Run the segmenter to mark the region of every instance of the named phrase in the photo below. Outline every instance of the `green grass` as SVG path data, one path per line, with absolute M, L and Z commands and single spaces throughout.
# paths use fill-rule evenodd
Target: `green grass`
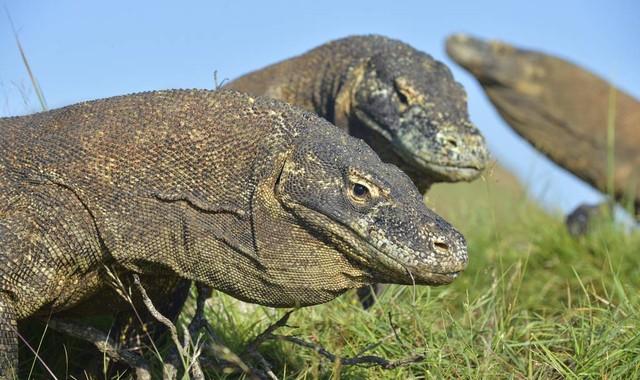
M 396 359 L 423 352 L 427 357 L 422 363 L 389 371 L 376 368 L 340 367 L 321 358 L 314 352 L 283 342 L 271 342 L 263 351 L 280 377 L 290 379 L 340 378 L 468 378 L 475 379 L 498 378 L 640 378 L 640 316 L 638 312 L 640 283 L 640 233 L 628 234 L 615 225 L 602 223 L 585 239 L 575 241 L 567 233 L 560 215 L 549 215 L 528 201 L 522 190 L 505 175 L 500 173 L 473 184 L 443 185 L 430 193 L 429 202 L 465 233 L 469 243 L 470 263 L 464 274 L 452 284 L 441 288 L 390 286 L 370 311 L 361 310 L 353 293 L 349 293 L 329 303 L 296 311 L 288 322 L 297 328 L 285 328 L 282 332 L 320 343 L 339 356 L 352 356 L 374 342 L 383 341 L 371 354 Z M 244 342 L 276 320 L 283 312 L 260 307 L 248 312 L 241 312 L 233 298 L 220 294 L 210 301 L 209 318 L 230 347 L 240 351 Z

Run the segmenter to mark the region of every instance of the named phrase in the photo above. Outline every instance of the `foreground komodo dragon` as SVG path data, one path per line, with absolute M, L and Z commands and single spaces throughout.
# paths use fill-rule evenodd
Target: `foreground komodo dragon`
M 352 135 L 362 139 L 373 148 L 383 161 L 395 164 L 403 170 L 423 193 L 435 182 L 471 181 L 479 176 L 487 165 L 490 157 L 483 136 L 469 120 L 465 92 L 461 85 L 455 81 L 450 71 L 444 64 L 400 41 L 380 36 L 370 35 L 349 37 L 329 42 L 299 56 L 291 58 L 237 78 L 225 86 L 251 94 L 279 99 L 316 113 Z M 375 301 L 368 286 L 357 291 L 364 308 L 370 307 Z M 381 288 L 376 286 L 372 290 L 377 294 Z
M 473 74 L 483 87 L 491 101 L 512 128 L 555 162 L 603 192 L 607 192 L 608 164 L 608 117 L 615 115 L 615 146 L 613 150 L 615 167 L 613 174 L 615 196 L 619 201 L 629 194 L 635 202 L 636 214 L 640 213 L 640 102 L 601 78 L 569 62 L 543 53 L 517 48 L 501 42 L 485 41 L 465 35 L 453 35 L 447 41 L 447 53 L 458 63 Z M 615 99 L 615 105 L 611 108 L 609 99 Z
M 277 101 L 251 97 L 232 91 L 209 92 L 192 90 L 143 93 L 88 102 L 29 116 L 0 119 L 0 350 L 0 366 L 6 377 L 17 360 L 16 322 L 26 318 L 80 308 L 86 313 L 112 313 L 118 297 L 111 293 L 105 266 L 125 277 L 137 272 L 143 276 L 143 284 L 154 294 L 182 278 L 203 283 L 245 301 L 279 307 L 311 305 L 329 301 L 346 290 L 373 282 L 434 285 L 450 283 L 467 264 L 466 244 L 461 234 L 424 206 L 420 193 L 405 174 L 393 165 L 384 164 L 366 144 L 347 135 L 320 118 Z
M 347 37 L 324 44 L 308 52 L 245 75 L 227 84 L 226 87 L 255 95 L 275 98 L 314 112 L 356 137 L 361 138 L 373 148 L 383 161 L 395 164 L 410 176 L 422 193 L 433 183 L 444 182 L 471 181 L 479 176 L 488 164 L 489 156 L 485 141 L 479 131 L 469 120 L 465 92 L 461 85 L 455 81 L 449 69 L 442 63 L 402 42 L 380 36 L 371 35 Z

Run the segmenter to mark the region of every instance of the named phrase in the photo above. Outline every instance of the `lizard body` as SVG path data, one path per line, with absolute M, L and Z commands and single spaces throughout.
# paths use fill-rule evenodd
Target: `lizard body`
M 483 40 L 465 35 L 453 35 L 447 41 L 447 53 L 477 79 L 496 108 L 511 128 L 556 163 L 604 193 L 613 191 L 617 201 L 634 200 L 637 217 L 640 218 L 640 101 L 595 74 L 568 61 L 542 52 L 518 48 L 503 42 Z M 614 146 L 608 146 L 609 132 L 615 136 Z
M 245 301 L 280 307 L 312 305 L 329 301 L 348 289 L 376 281 L 409 284 L 443 284 L 451 282 L 467 264 L 466 242 L 454 228 L 425 207 L 417 189 L 397 167 L 383 163 L 366 144 L 338 131 L 331 123 L 275 100 L 254 98 L 232 91 L 175 90 L 144 93 L 92 101 L 29 116 L 0 119 L 0 367 L 7 375 L 16 364 L 16 322 L 37 315 L 110 307 L 105 267 L 115 268 L 119 274 L 139 273 L 155 295 L 183 279 L 201 282 Z

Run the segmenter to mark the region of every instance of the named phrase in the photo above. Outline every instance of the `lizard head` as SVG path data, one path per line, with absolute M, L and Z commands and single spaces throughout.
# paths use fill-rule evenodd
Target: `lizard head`
M 469 181 L 478 177 L 487 165 L 489 157 L 484 138 L 468 118 L 465 90 L 455 80 L 447 67 L 429 56 L 402 44 L 400 51 L 387 52 L 376 54 L 354 71 L 354 79 L 350 94 L 350 125 L 355 125 L 350 133 L 362 138 L 378 152 L 383 160 L 397 165 L 407 173 L 421 190 L 426 189 L 433 182 Z
M 536 83 L 538 79 L 544 76 L 545 70 L 537 63 L 542 56 L 534 52 L 516 48 L 508 44 L 497 41 L 486 41 L 463 34 L 456 34 L 447 38 L 446 45 L 447 54 L 456 62 L 475 76 L 483 85 L 491 87 L 504 87 L 525 95 L 535 95 L 541 91 Z
M 416 284 L 437 285 L 451 283 L 465 267 L 468 259 L 464 237 L 448 223 L 425 206 L 421 195 L 408 176 L 395 166 L 382 162 L 369 146 L 360 140 L 342 133 L 327 124 L 327 128 L 314 128 L 299 136 L 295 149 L 284 163 L 275 187 L 275 194 L 283 208 L 296 217 L 311 235 L 322 241 L 329 242 L 336 250 L 325 253 L 319 251 L 314 253 L 317 266 L 327 265 L 326 272 L 336 271 L 330 266 L 339 261 L 337 252 L 362 272 L 363 283 L 380 282 L 403 284 Z

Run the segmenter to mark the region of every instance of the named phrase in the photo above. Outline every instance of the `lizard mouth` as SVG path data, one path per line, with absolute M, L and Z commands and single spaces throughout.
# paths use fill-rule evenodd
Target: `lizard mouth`
M 356 231 L 347 226 L 342 225 L 345 227 L 361 241 L 364 241 L 371 253 L 377 257 L 385 257 L 385 267 L 394 267 L 396 274 L 389 277 L 389 273 L 383 269 L 381 270 L 383 276 L 388 277 L 384 279 L 396 283 L 410 285 L 429 285 L 433 286 L 449 284 L 459 276 L 462 270 L 450 271 L 452 272 L 424 270 L 426 268 L 417 268 L 413 265 L 410 265 L 402 262 L 394 255 L 382 250 L 378 248 L 368 240 L 362 238 L 362 236 Z M 384 280 L 378 280 L 380 283 Z M 410 281 L 406 281 L 408 277 Z
M 477 178 L 482 173 L 483 169 L 473 166 L 440 165 L 432 162 L 424 161 L 421 156 L 414 155 L 409 152 L 406 153 L 411 154 L 410 158 L 415 162 L 420 162 L 420 166 L 428 169 L 433 176 L 444 182 L 470 181 Z
M 372 243 L 369 236 L 361 233 L 347 224 L 329 217 L 320 211 L 303 205 L 297 204 L 295 208 L 299 216 L 317 228 L 319 232 L 324 234 L 327 226 L 334 226 L 332 234 L 343 244 L 351 248 L 341 251 L 349 257 L 353 255 L 352 251 L 362 252 L 352 259 L 369 274 L 370 281 L 410 285 L 430 285 L 434 286 L 448 284 L 457 278 L 467 263 L 454 267 L 452 271 L 429 270 L 427 263 L 415 265 L 405 263 L 390 251 L 381 249 Z M 387 245 L 387 247 L 392 246 L 402 250 L 402 248 L 395 245 Z M 312 213 L 313 217 L 306 217 L 306 213 Z
M 422 175 L 445 182 L 470 181 L 478 177 L 482 172 L 484 168 L 472 165 L 458 164 L 454 162 L 450 164 L 443 164 L 444 160 L 437 162 L 422 155 L 416 154 L 403 140 L 398 134 L 392 132 L 376 121 L 364 111 L 356 108 L 354 112 L 358 120 L 383 137 L 389 144 L 394 153 L 409 167 L 420 168 Z

